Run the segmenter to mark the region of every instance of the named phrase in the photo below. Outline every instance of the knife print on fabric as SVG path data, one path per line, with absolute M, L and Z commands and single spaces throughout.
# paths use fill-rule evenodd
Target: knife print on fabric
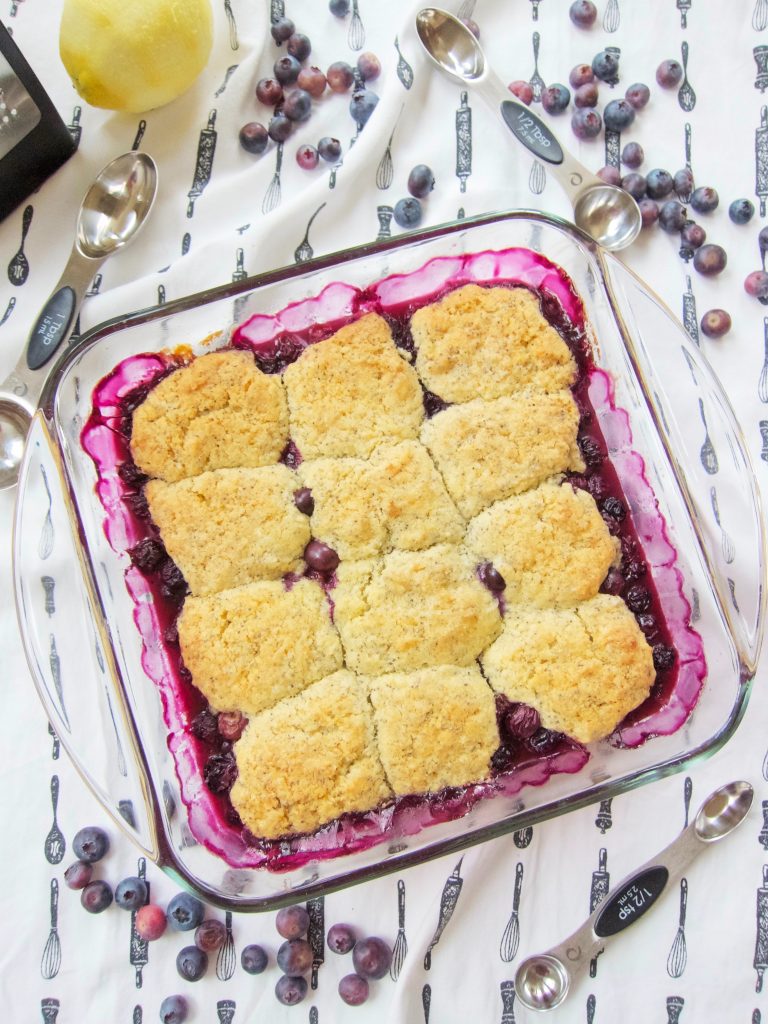
M 667 1007 L 667 1024 L 678 1024 L 684 1005 L 684 1001 L 683 997 L 675 996 L 671 996 L 666 999 Z
M 516 830 L 513 834 L 513 841 L 515 846 L 519 849 L 525 849 L 531 844 L 533 837 L 533 826 L 528 826 L 524 828 Z
M 227 999 L 217 1001 L 216 1007 L 218 1020 L 219 1024 L 233 1024 L 236 1008 L 235 1000 Z
M 424 1018 L 424 1024 L 429 1024 L 431 1003 L 431 986 L 427 982 L 422 989 L 422 1003 Z
M 737 612 L 740 611 L 736 596 L 736 584 L 734 580 L 729 577 L 726 577 L 729 588 L 732 603 Z
M 134 1008 L 132 1020 L 132 1024 L 142 1024 L 143 1018 L 143 1010 L 141 1005 L 136 1005 Z
M 59 888 L 57 878 L 52 878 L 50 884 L 50 931 L 43 952 L 41 960 L 41 974 L 44 979 L 51 980 L 58 974 L 61 965 L 62 957 L 61 944 L 57 929 L 58 923 L 58 908 Z
M 58 700 L 58 705 L 61 716 L 68 731 L 71 731 L 71 728 L 65 706 L 64 701 L 61 667 L 61 661 L 57 651 L 56 643 L 54 634 L 50 634 L 49 641 L 49 664 L 54 687 Z
M 12 313 L 15 307 L 16 303 L 16 299 L 13 295 L 8 301 L 6 308 L 3 314 L 0 318 L 0 327 L 8 320 Z
M 405 89 L 408 90 L 412 87 L 414 79 L 414 73 L 411 66 L 404 57 L 400 49 L 397 35 L 394 41 L 394 45 L 398 55 L 398 60 L 396 69 L 398 78 Z
M 500 994 L 502 1002 L 502 1009 L 501 1024 L 515 1024 L 515 1020 L 514 1005 L 516 993 L 513 981 L 506 980 L 500 983 Z
M 217 137 L 215 127 L 217 111 L 214 107 L 210 112 L 206 126 L 201 130 L 198 145 L 196 162 L 192 185 L 188 194 L 187 217 L 192 219 L 195 204 L 209 183 L 212 173 Z
M 224 10 L 228 25 L 230 48 L 234 51 L 239 48 L 238 36 L 236 20 L 232 9 L 231 0 L 224 0 Z
M 687 828 L 689 823 L 689 817 L 693 788 L 693 783 L 691 777 L 686 777 L 684 783 L 684 821 L 683 828 Z
M 52 725 L 49 720 L 48 725 L 48 732 L 52 739 L 52 752 L 51 754 L 52 760 L 58 760 L 60 753 L 60 741 Z
M 609 891 L 610 876 L 607 870 L 607 848 L 600 848 L 598 862 L 598 868 L 593 872 L 590 890 L 590 908 L 589 913 L 591 914 L 603 900 Z M 596 976 L 598 953 L 590 962 L 589 975 L 592 979 Z
M 755 990 L 761 993 L 763 986 L 763 978 L 765 971 L 768 967 L 768 864 L 764 864 L 762 870 L 762 885 L 757 889 L 756 898 L 756 937 L 753 964 L 757 977 Z
M 318 1010 L 316 1006 L 311 1006 L 309 1013 L 309 1024 L 318 1024 L 319 1018 L 319 1014 Z
M 594 994 L 590 994 L 587 999 L 586 1008 L 586 1024 L 593 1024 L 596 1007 L 596 998 Z
M 399 879 L 397 883 L 398 915 L 398 929 L 390 967 L 390 976 L 393 981 L 397 981 L 405 961 L 408 949 L 405 931 L 405 880 Z
M 136 918 L 137 910 L 132 910 L 131 915 L 129 953 L 129 961 L 135 970 L 135 988 L 141 988 L 143 983 L 142 972 L 148 961 L 148 953 L 149 943 L 139 935 L 136 926 Z M 145 857 L 139 857 L 137 876 L 147 884 L 147 903 L 150 902 L 150 884 L 146 876 L 146 861 Z
M 43 1024 L 56 1024 L 61 1002 L 55 998 L 45 998 L 41 1000 L 41 1011 Z
M 324 896 L 307 900 L 306 908 L 309 916 L 309 923 L 307 935 L 307 940 L 312 948 L 313 956 L 310 984 L 311 990 L 316 990 L 318 986 L 318 977 L 319 969 L 324 962 L 325 936 Z
M 456 175 L 459 179 L 461 193 L 466 192 L 467 180 L 472 172 L 472 111 L 468 103 L 468 91 L 462 91 L 460 95 L 460 105 L 456 112 L 455 119 L 456 151 Z
M 501 938 L 499 953 L 502 961 L 508 963 L 514 960 L 518 950 L 520 939 L 519 908 L 524 871 L 522 862 L 518 862 L 516 868 L 513 895 L 512 911 Z
M 761 1011 L 757 1008 L 753 1011 L 751 1020 L 752 1024 L 761 1024 Z
M 44 842 L 44 855 L 49 864 L 56 865 L 62 861 L 66 848 L 66 842 L 57 821 L 57 813 L 59 794 L 59 776 L 54 774 L 51 778 L 50 789 L 53 818 L 52 824 Z
M 612 798 L 600 802 L 598 813 L 595 820 L 595 825 L 603 836 L 612 826 Z
M 438 923 L 434 934 L 431 940 L 424 959 L 424 969 L 428 971 L 431 967 L 432 952 L 454 912 L 462 889 L 463 881 L 460 873 L 463 860 L 462 857 L 445 883 L 440 902 Z

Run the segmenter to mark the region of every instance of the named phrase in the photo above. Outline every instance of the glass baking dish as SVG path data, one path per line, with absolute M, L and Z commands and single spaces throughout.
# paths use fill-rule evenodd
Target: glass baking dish
M 19 623 L 35 685 L 53 724 L 80 773 L 112 816 L 164 870 L 211 902 L 232 910 L 264 910 L 328 892 L 449 853 L 611 796 L 679 770 L 716 751 L 730 738 L 744 713 L 760 649 L 765 608 L 765 532 L 757 487 L 738 424 L 717 379 L 678 321 L 628 269 L 567 222 L 534 212 L 516 211 L 460 221 L 378 244 L 347 250 L 106 322 L 92 330 L 58 362 L 50 377 L 26 447 L 15 514 L 14 575 Z M 142 668 L 142 646 L 124 576 L 128 561 L 107 542 L 94 462 L 81 446 L 81 430 L 91 411 L 93 387 L 127 357 L 187 345 L 198 351 L 226 344 L 234 326 L 251 316 L 295 308 L 338 281 L 360 290 L 389 275 L 413 272 L 432 259 L 514 248 L 538 251 L 567 272 L 584 305 L 596 363 L 613 380 L 616 406 L 628 412 L 633 451 L 641 456 L 674 549 L 694 628 L 702 638 L 709 673 L 695 709 L 679 730 L 625 750 L 604 741 L 590 746 L 590 760 L 577 774 L 554 774 L 541 784 L 480 800 L 464 816 L 415 831 L 394 829 L 375 845 L 279 871 L 240 866 L 196 840 L 195 821 L 203 783 L 177 771 L 168 743 L 160 692 Z

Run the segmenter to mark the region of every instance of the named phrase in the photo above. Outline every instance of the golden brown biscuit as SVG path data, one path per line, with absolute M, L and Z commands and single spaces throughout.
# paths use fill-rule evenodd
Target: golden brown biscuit
M 339 630 L 344 648 L 347 666 L 360 674 L 377 675 L 393 672 L 407 672 L 442 664 L 469 665 L 500 634 L 501 622 L 497 602 L 476 577 L 476 561 L 465 549 L 449 545 L 439 545 L 418 553 L 395 551 L 378 561 L 342 562 L 337 571 L 338 584 L 332 593 L 335 609 L 334 621 Z
M 301 691 L 314 682 L 342 667 L 343 659 L 339 638 L 331 622 L 328 604 L 321 588 L 312 581 L 301 579 L 288 590 L 282 581 L 258 582 L 209 597 L 188 597 L 178 621 L 179 640 L 185 665 L 192 674 L 194 682 L 217 711 L 241 710 L 249 714 L 255 714 Z
M 219 468 L 264 466 L 277 462 L 288 439 L 288 411 L 280 376 L 262 374 L 249 353 L 238 351 L 219 351 L 200 356 L 162 380 L 133 413 L 131 452 L 138 467 L 149 476 L 174 481 Z
M 545 483 L 525 493 L 496 503 L 481 513 L 469 525 L 465 544 L 482 562 L 491 561 L 507 582 L 504 596 L 507 603 L 524 603 L 539 607 L 568 606 L 596 595 L 611 565 L 616 561 L 619 551 L 618 540 L 611 536 L 591 495 L 566 483 L 561 484 Z
M 314 507 L 311 519 L 312 535 L 333 547 L 342 559 L 357 559 L 377 556 L 384 549 L 387 533 L 381 513 L 380 503 L 369 461 L 357 458 L 326 458 L 303 462 L 298 471 L 302 485 L 311 489 Z
M 568 388 L 575 378 L 576 367 L 568 346 L 542 315 L 538 299 L 525 288 L 496 287 L 486 288 L 471 284 L 452 291 L 441 300 L 416 311 L 411 318 L 411 331 L 417 350 L 416 369 L 425 386 L 448 402 L 461 403 L 477 398 L 493 399 L 527 389 L 550 392 Z
M 461 668 L 449 664 L 405 674 L 391 674 L 367 679 L 375 719 L 378 748 L 384 770 L 394 792 L 399 795 L 428 791 L 435 792 L 447 786 L 461 786 L 487 778 L 490 768 L 490 759 L 500 742 L 496 720 L 494 694 L 476 666 Z
M 416 373 L 396 347 L 386 322 L 377 314 L 370 314 L 342 328 L 329 338 L 306 348 L 298 360 L 286 368 L 284 376 L 290 411 L 291 435 L 305 459 L 352 456 L 367 457 L 380 443 L 416 438 L 424 415 L 421 388 Z
M 277 578 L 300 567 L 304 548 L 310 539 L 308 519 L 294 506 L 293 493 L 300 483 L 294 472 L 280 464 L 256 469 L 221 469 L 173 483 L 150 480 L 145 489 L 151 512 L 168 552 L 181 570 L 193 594 L 202 595 L 233 588 L 255 580 Z
M 572 608 L 542 610 L 511 606 L 506 616 L 502 634 L 481 658 L 484 671 L 494 690 L 505 695 L 510 701 L 527 703 L 538 711 L 544 728 L 563 732 L 585 743 L 607 736 L 624 717 L 647 697 L 655 677 L 652 652 L 632 614 L 620 598 L 601 594 Z
M 363 684 L 349 671 L 340 671 L 317 682 L 302 693 L 252 718 L 234 749 L 238 767 L 238 777 L 231 791 L 231 802 L 252 834 L 271 839 L 294 833 L 310 832 L 346 812 L 369 810 L 392 795 L 381 766 L 375 742 L 373 717 Z
M 494 502 L 522 492 L 566 470 L 580 470 L 584 468 L 576 440 L 579 418 L 578 410 L 570 392 L 558 392 L 548 395 L 525 395 L 501 398 L 487 402 L 479 400 L 449 407 L 424 423 L 420 438 L 429 450 L 452 498 L 464 516 L 469 519 Z

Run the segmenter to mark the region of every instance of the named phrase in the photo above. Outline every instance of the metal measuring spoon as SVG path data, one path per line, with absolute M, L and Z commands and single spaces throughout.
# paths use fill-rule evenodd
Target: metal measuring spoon
M 526 107 L 510 97 L 509 91 L 489 66 L 479 42 L 465 25 L 447 11 L 426 7 L 416 16 L 416 30 L 425 51 L 434 64 L 456 81 L 472 87 L 502 118 L 514 136 L 537 158 L 547 164 L 573 204 L 575 224 L 607 250 L 620 250 L 631 244 L 637 237 L 642 226 L 641 215 L 636 201 L 625 191 L 602 181 L 565 151 L 547 126 Z
M 717 789 L 704 802 L 692 823 L 669 845 L 656 856 L 610 891 L 585 923 L 567 939 L 546 953 L 530 956 L 520 964 L 515 977 L 515 989 L 519 1001 L 529 1010 L 551 1011 L 563 1002 L 571 986 L 588 967 L 591 959 L 603 951 L 608 940 L 641 918 L 653 905 L 670 883 L 676 884 L 694 858 L 708 845 L 728 835 L 745 817 L 753 801 L 753 788 L 748 782 L 736 781 Z
M 16 484 L 25 441 L 46 376 L 39 372 L 71 334 L 87 287 L 106 258 L 125 245 L 134 237 L 150 212 L 157 189 L 157 168 L 151 157 L 141 152 L 131 152 L 119 156 L 104 167 L 85 195 L 78 216 L 76 237 L 69 260 L 57 285 L 41 311 L 30 334 L 26 350 L 12 372 L 0 386 L 0 491 Z

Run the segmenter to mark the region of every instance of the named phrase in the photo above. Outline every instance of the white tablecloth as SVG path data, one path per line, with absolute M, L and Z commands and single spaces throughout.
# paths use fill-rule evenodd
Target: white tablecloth
M 407 956 L 399 979 L 373 983 L 370 1001 L 358 1010 L 343 1005 L 335 989 L 350 962 L 328 953 L 316 988 L 298 1008 L 283 1008 L 274 1000 L 275 966 L 257 979 L 242 972 L 238 954 L 246 943 L 261 942 L 274 954 L 280 941 L 270 915 L 236 916 L 232 928 L 238 959 L 234 975 L 185 984 L 175 973 L 175 953 L 190 937 L 176 933 L 151 946 L 139 988 L 129 956 L 129 916 L 116 909 L 91 918 L 62 882 L 75 831 L 107 820 L 63 754 L 57 757 L 22 654 L 10 581 L 10 533 L 14 494 L 0 493 L 0 629 L 3 699 L 0 727 L 4 943 L 0 948 L 0 1002 L 6 1020 L 70 1022 L 156 1021 L 161 998 L 176 991 L 189 995 L 193 1021 L 364 1021 L 508 1024 L 520 1015 L 509 985 L 520 957 L 557 942 L 586 916 L 600 857 L 614 882 L 670 841 L 685 823 L 685 781 L 692 783 L 691 810 L 719 783 L 742 777 L 756 786 L 755 807 L 740 830 L 687 872 L 686 957 L 681 953 L 679 893 L 669 893 L 644 922 L 620 938 L 599 960 L 596 976 L 579 983 L 557 1020 L 607 1022 L 758 1022 L 768 1011 L 754 965 L 761 902 L 767 903 L 768 838 L 761 834 L 760 801 L 768 799 L 765 666 L 759 671 L 747 716 L 733 740 L 710 762 L 613 800 L 607 815 L 591 807 L 534 828 L 532 842 L 521 849 L 511 835 L 468 851 L 461 861 L 462 888 L 455 912 L 425 970 L 424 955 L 437 923 L 442 890 L 458 856 L 405 872 Z M 4 377 L 18 356 L 34 316 L 57 279 L 67 256 L 77 207 L 88 183 L 109 158 L 139 143 L 159 162 L 162 189 L 152 218 L 138 243 L 107 263 L 82 312 L 83 329 L 109 316 L 291 262 L 314 213 L 309 239 L 316 255 L 375 239 L 401 196 L 412 165 L 427 162 L 438 182 L 425 204 L 425 224 L 521 205 L 567 215 L 568 205 L 555 183 L 531 192 L 531 158 L 517 149 L 489 112 L 472 102 L 472 173 L 457 176 L 455 122 L 462 91 L 430 71 L 413 42 L 409 3 L 358 1 L 366 43 L 383 62 L 379 107 L 350 151 L 355 129 L 345 97 L 327 96 L 284 148 L 279 205 L 265 199 L 276 170 L 276 148 L 257 159 L 240 150 L 239 125 L 261 116 L 252 91 L 278 54 L 268 34 L 270 10 L 264 0 L 215 0 L 216 38 L 210 65 L 189 93 L 171 105 L 142 117 L 97 111 L 79 101 L 57 56 L 59 0 L 16 0 L 3 18 L 80 142 L 76 155 L 28 201 L 34 214 L 23 244 L 30 272 L 22 288 L 0 281 L 0 372 Z M 677 311 L 690 275 L 699 312 L 724 306 L 735 327 L 723 341 L 700 340 L 737 410 L 758 477 L 764 481 L 768 456 L 768 417 L 757 388 L 764 357 L 764 309 L 743 291 L 744 276 L 761 265 L 756 237 L 765 217 L 738 228 L 726 216 L 732 198 L 755 195 L 755 140 L 764 99 L 754 83 L 766 44 L 766 0 L 658 0 L 653 3 L 598 0 L 599 21 L 591 31 L 578 31 L 568 22 L 568 0 L 479 0 L 474 12 L 490 59 L 505 81 L 532 76 L 534 32 L 540 35 L 538 68 L 545 81 L 567 81 L 568 70 L 608 45 L 621 48 L 621 88 L 601 87 L 601 102 L 638 79 L 652 86 L 652 100 L 626 135 L 646 147 L 646 165 L 678 169 L 685 162 L 685 124 L 691 125 L 692 166 L 698 183 L 718 187 L 722 205 L 701 223 L 729 251 L 728 269 L 717 279 L 700 278 L 678 256 L 677 238 L 651 230 L 626 255 L 627 262 Z M 342 920 L 394 942 L 398 928 L 398 875 L 325 898 L 325 926 Z M 318 64 L 357 57 L 350 47 L 350 21 L 333 18 L 324 0 L 288 0 L 286 12 L 311 39 Z M 346 153 L 332 190 L 327 167 L 308 174 L 294 163 L 296 145 L 328 134 L 340 137 Z M 689 45 L 688 75 L 697 97 L 693 110 L 682 111 L 675 92 L 657 89 L 653 72 L 663 58 L 680 57 L 683 40 Z M 136 870 L 136 850 L 110 826 L 113 844 L 102 871 L 113 883 Z M 189 208 L 200 132 L 216 132 L 211 179 Z M 56 819 L 68 846 L 63 862 L 52 866 L 43 853 L 52 820 L 51 780 L 60 785 Z M 23 203 L 0 227 L 0 263 L 10 263 L 22 240 Z M 511 963 L 500 956 L 520 864 L 519 949 Z M 596 170 L 604 162 L 603 141 L 579 144 L 571 134 L 567 115 L 554 126 L 585 163 Z M 57 929 L 61 963 L 51 954 L 51 880 L 59 885 Z M 163 903 L 176 890 L 169 879 L 149 865 L 153 898 Z M 376 176 L 389 141 L 393 168 L 391 185 L 383 190 Z

